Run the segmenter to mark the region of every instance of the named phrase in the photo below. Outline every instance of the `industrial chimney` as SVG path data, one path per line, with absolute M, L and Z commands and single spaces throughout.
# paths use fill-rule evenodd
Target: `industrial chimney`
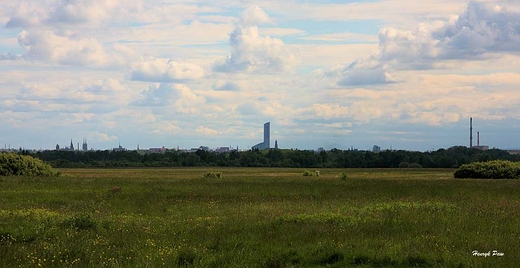
M 477 132 L 477 146 L 480 147 L 480 132 Z
M 470 119 L 470 148 L 474 147 L 473 146 L 473 129 L 472 120 L 472 116 Z

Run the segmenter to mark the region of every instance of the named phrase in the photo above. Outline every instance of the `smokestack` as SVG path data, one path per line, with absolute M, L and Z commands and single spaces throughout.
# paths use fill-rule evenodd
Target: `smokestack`
M 477 132 L 477 146 L 480 146 L 480 132 Z
M 473 146 L 473 129 L 472 120 L 472 116 L 470 119 L 470 148 L 474 147 Z

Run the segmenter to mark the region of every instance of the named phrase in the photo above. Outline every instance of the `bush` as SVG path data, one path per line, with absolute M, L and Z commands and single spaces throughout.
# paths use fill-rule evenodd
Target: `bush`
M 515 162 L 499 160 L 494 161 L 486 162 L 477 162 L 469 164 L 462 165 L 454 174 L 454 178 L 463 178 L 486 179 L 520 179 L 520 162 Z
M 48 164 L 39 159 L 27 155 L 23 155 L 12 153 L 0 153 L 0 176 L 57 176 L 61 173 L 53 171 L 52 167 Z
M 401 168 L 409 168 L 409 163 L 407 162 L 400 162 L 398 167 Z
M 207 172 L 204 174 L 204 178 L 218 178 L 218 179 L 222 178 L 222 172 Z
M 311 171 L 305 170 L 303 174 L 303 176 L 320 176 L 320 171 L 316 170 L 317 171 Z
M 423 168 L 423 166 L 417 163 L 410 163 L 408 167 L 409 168 L 417 168 L 415 169 L 420 168 L 418 169 Z

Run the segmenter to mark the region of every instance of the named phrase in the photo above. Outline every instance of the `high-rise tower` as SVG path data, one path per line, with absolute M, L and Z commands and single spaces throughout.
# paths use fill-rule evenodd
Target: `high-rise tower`
M 270 147 L 270 122 L 268 122 L 264 124 L 264 143 L 266 144 L 266 148 L 269 149 Z
M 262 150 L 269 149 L 270 147 L 270 122 L 268 122 L 264 124 L 264 141 L 252 147 L 252 149 L 257 149 Z

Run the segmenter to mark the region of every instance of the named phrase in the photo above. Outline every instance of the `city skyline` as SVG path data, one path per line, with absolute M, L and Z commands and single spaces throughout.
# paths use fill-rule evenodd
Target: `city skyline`
M 251 1 L 225 2 L 211 0 L 192 2 L 169 0 L 106 1 L 98 0 L 71 1 L 59 0 L 26 1 L 15 0 L 0 2 L 0 142 L 15 148 L 54 149 L 57 143 L 68 147 L 66 141 L 86 139 L 93 148 L 115 148 L 119 141 L 127 148 L 159 146 L 193 148 L 198 146 L 251 148 L 264 138 L 258 126 L 265 122 L 272 122 L 271 137 L 276 138 L 283 148 L 315 149 L 320 147 L 346 149 L 353 147 L 369 151 L 373 146 L 420 151 L 468 145 L 468 119 L 472 117 L 481 143 L 493 148 L 508 149 L 520 148 L 520 72 L 520 10 L 517 2 L 510 0 L 411 0 Z

